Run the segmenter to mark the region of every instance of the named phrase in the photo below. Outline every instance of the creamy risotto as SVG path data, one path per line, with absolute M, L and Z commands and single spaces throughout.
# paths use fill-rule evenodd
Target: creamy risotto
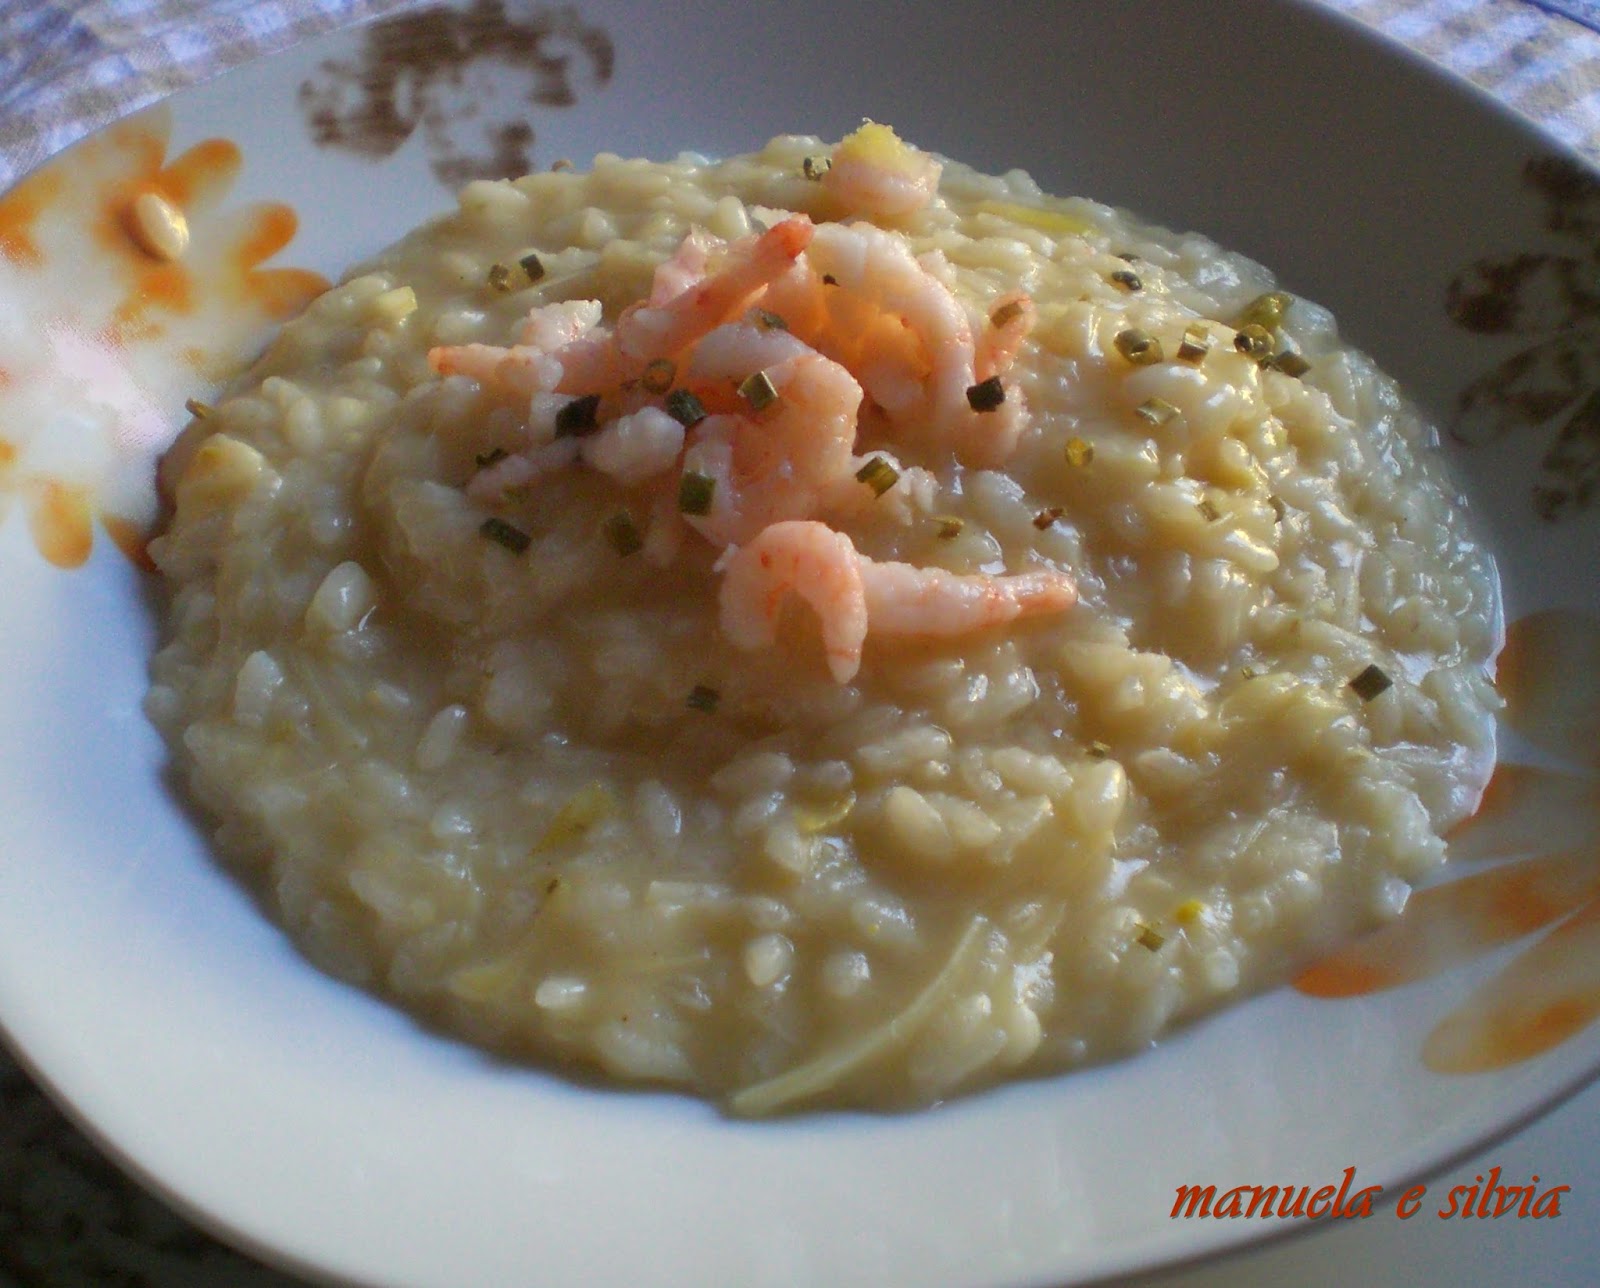
M 215 408 L 203 408 L 167 464 L 177 513 L 153 549 L 172 596 L 148 705 L 232 860 L 313 960 L 476 1043 L 617 1079 L 687 1088 L 751 1116 L 822 1104 L 895 1107 L 1141 1048 L 1172 1024 L 1274 982 L 1329 942 L 1400 914 L 1412 887 L 1445 859 L 1441 832 L 1475 805 L 1493 758 L 1496 583 L 1415 413 L 1315 304 L 1283 294 L 1256 264 L 1087 201 L 1050 198 L 1019 171 L 997 178 L 920 153 L 870 124 L 835 147 L 793 136 L 727 162 L 619 160 L 464 189 L 457 212 L 412 234 L 317 301 Z

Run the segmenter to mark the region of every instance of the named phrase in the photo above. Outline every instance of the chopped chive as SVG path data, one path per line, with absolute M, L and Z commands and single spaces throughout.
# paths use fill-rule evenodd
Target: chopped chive
M 1120 354 L 1133 365 L 1153 365 L 1164 360 L 1164 351 L 1160 340 L 1137 328 L 1130 328 L 1116 334 L 1114 344 Z
M 484 537 L 497 543 L 514 553 L 521 554 L 527 551 L 532 540 L 529 534 L 509 523 L 497 517 L 492 516 L 484 520 L 479 531 Z
M 215 415 L 215 408 L 209 404 L 195 398 L 188 398 L 184 405 L 186 411 L 192 418 L 200 420 L 206 419 Z
M 964 527 L 964 522 L 961 518 L 952 516 L 941 516 L 936 521 L 938 525 L 936 533 L 936 537 L 941 540 L 952 540 L 960 535 Z
M 1138 275 L 1130 270 L 1118 270 L 1110 273 L 1110 281 L 1130 292 L 1136 292 L 1142 290 L 1142 282 Z
M 1065 445 L 1065 456 L 1068 464 L 1076 468 L 1081 468 L 1091 463 L 1094 457 L 1094 450 L 1093 445 L 1078 437 L 1071 437 Z
M 1241 679 L 1247 681 L 1260 677 L 1263 673 L 1261 669 L 1252 664 L 1246 664 L 1241 666 L 1239 674 Z
M 716 480 L 712 477 L 692 471 L 687 471 L 681 476 L 678 500 L 679 511 L 687 515 L 704 516 L 710 513 L 715 493 Z
M 1311 364 L 1298 352 L 1286 349 L 1264 361 L 1262 365 L 1294 378 L 1304 377 L 1311 369 Z
M 555 421 L 555 432 L 557 437 L 586 436 L 598 428 L 597 414 L 601 399 L 600 394 L 591 394 L 574 399 L 566 404 L 558 411 Z
M 710 714 L 716 710 L 721 698 L 720 692 L 714 688 L 705 685 L 697 684 L 691 690 L 687 697 L 686 704 L 690 709 Z
M 1348 682 L 1348 685 L 1363 702 L 1371 701 L 1392 687 L 1393 681 L 1382 669 L 1375 665 L 1370 665 Z
M 832 273 L 824 273 L 821 279 L 824 285 L 832 286 L 837 285 L 837 279 Z
M 1135 408 L 1135 413 L 1139 418 L 1152 425 L 1158 427 L 1167 424 L 1180 414 L 1179 409 L 1171 403 L 1155 397 L 1146 400 Z
M 552 162 L 550 168 L 551 172 L 566 172 L 571 171 L 575 168 L 572 160 L 568 158 L 559 158 Z
M 530 252 L 519 259 L 518 263 L 526 275 L 530 283 L 536 282 L 542 279 L 546 271 L 538 253 Z
M 806 179 L 814 181 L 820 180 L 832 166 L 831 158 L 807 156 L 802 160 L 802 174 Z
M 1251 323 L 1240 328 L 1235 336 L 1234 345 L 1239 352 L 1258 359 L 1268 356 L 1272 350 L 1272 338 L 1269 332 L 1259 324 Z
M 706 417 L 707 411 L 696 395 L 685 389 L 676 389 L 667 395 L 664 404 L 666 412 L 686 428 L 691 428 Z
M 1063 507 L 1049 507 L 1036 513 L 1032 520 L 1033 526 L 1040 531 L 1044 531 L 1053 525 L 1061 516 L 1064 512 Z
M 619 556 L 626 557 L 642 549 L 644 540 L 631 514 L 624 510 L 610 516 L 605 525 L 605 533 L 608 540 Z
M 783 317 L 777 313 L 760 307 L 752 307 L 746 315 L 748 321 L 759 329 L 766 331 L 788 331 L 788 325 Z
M 1269 495 L 1268 500 L 1269 507 L 1273 510 L 1275 518 L 1275 523 L 1282 523 L 1286 515 L 1286 507 L 1283 501 L 1275 495 Z
M 1186 362 L 1197 363 L 1203 360 L 1210 350 L 1212 342 L 1210 334 L 1202 324 L 1196 323 L 1187 327 L 1177 352 L 1178 359 Z
M 481 470 L 490 468 L 509 455 L 505 448 L 496 446 L 486 453 L 476 454 L 474 458 L 477 468 Z
M 1221 514 L 1213 502 L 1208 498 L 1202 498 L 1197 504 L 1197 508 L 1203 519 L 1208 523 L 1215 523 L 1221 518 Z
M 881 497 L 889 490 L 894 487 L 900 476 L 894 466 L 884 456 L 873 456 L 867 460 L 855 474 L 856 479 L 870 487 L 876 496 Z
M 774 384 L 765 371 L 757 371 L 749 376 L 738 385 L 737 392 L 750 406 L 755 412 L 763 411 L 778 401 L 779 396 Z
M 1242 310 L 1239 321 L 1241 329 L 1247 325 L 1257 325 L 1269 331 L 1276 331 L 1281 324 L 1285 314 L 1293 298 L 1284 292 L 1269 292 L 1254 299 Z
M 1131 264 L 1140 262 L 1140 258 L 1137 254 L 1130 252 L 1117 252 L 1115 257 Z
M 982 413 L 991 412 L 999 408 L 1005 402 L 1005 391 L 999 376 L 994 376 L 967 388 L 966 395 L 969 405 L 973 411 Z
M 676 377 L 676 365 L 672 360 L 665 358 L 657 358 L 647 365 L 641 377 L 641 383 L 646 390 L 653 394 L 667 393 Z
M 1085 749 L 1090 758 L 1100 760 L 1107 758 L 1110 754 L 1111 750 L 1110 746 L 1101 740 L 1092 740 Z
M 1018 300 L 1012 300 L 997 308 L 990 316 L 990 325 L 996 329 L 1001 329 L 1019 317 L 1024 311 L 1022 303 Z
M 504 263 L 496 262 L 489 269 L 487 275 L 487 283 L 493 289 L 500 292 L 509 292 L 513 287 L 511 271 L 510 267 Z
M 1136 942 L 1143 947 L 1152 952 L 1158 951 L 1166 942 L 1165 937 L 1152 927 L 1140 923 L 1136 923 L 1139 932 L 1136 938 Z

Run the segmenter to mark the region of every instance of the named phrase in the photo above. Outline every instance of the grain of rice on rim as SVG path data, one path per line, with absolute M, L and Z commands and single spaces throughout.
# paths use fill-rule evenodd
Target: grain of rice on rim
M 1056 567 L 1076 577 L 1081 602 L 1059 617 L 942 642 L 868 641 L 859 674 L 835 683 L 807 611 L 790 611 L 778 647 L 745 652 L 717 631 L 717 550 L 648 532 L 649 484 L 577 468 L 509 497 L 494 513 L 529 538 L 516 556 L 480 534 L 486 509 L 465 494 L 478 462 L 515 441 L 517 411 L 470 380 L 432 374 L 430 345 L 504 344 L 533 305 L 598 298 L 612 321 L 697 226 L 726 239 L 832 209 L 820 140 L 785 136 L 751 156 L 654 164 L 617 158 L 464 189 L 457 211 L 381 254 L 309 308 L 179 444 L 176 519 L 152 548 L 172 595 L 147 707 L 218 830 L 218 844 L 315 961 L 479 1042 L 519 1056 L 689 1089 L 754 1115 L 819 1105 L 915 1106 L 1004 1078 L 1125 1054 L 1177 1023 L 1275 982 L 1330 941 L 1392 917 L 1445 856 L 1441 833 L 1473 807 L 1491 765 L 1499 591 L 1421 421 L 1367 357 L 1343 347 L 1326 311 L 1292 297 L 1272 337 L 1310 365 L 1295 377 L 1234 346 L 1235 322 L 1276 284 L 1259 265 L 1088 201 L 1047 198 L 1019 171 L 997 179 L 947 161 L 934 203 L 894 222 L 984 328 L 1002 294 L 1025 279 L 1038 318 L 1003 386 L 1030 423 L 1004 468 L 976 468 L 910 442 L 887 442 L 899 477 L 881 496 L 831 519 L 868 556 L 958 572 Z M 621 509 L 640 517 L 644 548 L 621 560 L 603 527 Z M 682 421 L 664 413 L 639 431 L 665 454 L 680 450 Z M 1370 666 L 1393 682 L 1366 702 L 1348 684 Z M 510 265 L 510 291 L 484 286 L 493 264 Z M 1139 290 L 1115 284 L 1134 256 Z

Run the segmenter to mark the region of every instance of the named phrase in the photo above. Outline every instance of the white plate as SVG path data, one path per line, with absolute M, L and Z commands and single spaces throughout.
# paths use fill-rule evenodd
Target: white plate
M 678 6 L 588 0 L 531 46 L 491 24 L 478 28 L 486 55 L 429 80 L 416 67 L 396 80 L 402 117 L 424 92 L 434 108 L 357 151 L 311 141 L 310 113 L 351 135 L 372 36 L 348 32 L 221 79 L 68 154 L 0 204 L 0 443 L 0 724 L 0 1021 L 20 1056 L 85 1127 L 144 1179 L 243 1246 L 298 1270 L 367 1283 L 1062 1283 L 1211 1252 L 1278 1229 L 1278 1222 L 1171 1218 L 1180 1184 L 1330 1184 L 1354 1165 L 1359 1186 L 1397 1186 L 1534 1114 L 1600 1068 L 1600 945 L 1592 893 L 1570 896 L 1531 934 L 1401 988 L 1335 1001 L 1283 989 L 1186 1030 L 1141 1059 L 989 1093 L 912 1117 L 832 1115 L 740 1124 L 678 1097 L 579 1088 L 448 1043 L 306 965 L 212 861 L 200 830 L 165 785 L 163 747 L 138 710 L 155 626 L 151 587 L 106 534 L 149 519 L 148 465 L 191 394 L 203 396 L 260 345 L 266 298 L 302 295 L 305 278 L 249 278 L 237 246 L 250 230 L 284 263 L 333 274 L 449 202 L 436 174 L 508 141 L 459 109 L 492 102 L 532 124 L 529 158 L 739 151 L 796 128 L 836 138 L 865 115 L 894 122 L 913 141 L 995 170 L 1028 167 L 1049 190 L 1090 194 L 1211 235 L 1278 268 L 1287 287 L 1323 302 L 1444 422 L 1495 364 L 1540 345 L 1581 355 L 1562 410 L 1454 451 L 1502 563 L 1522 670 L 1513 753 L 1534 760 L 1600 746 L 1600 504 L 1538 519 L 1531 489 L 1594 484 L 1600 446 L 1571 442 L 1553 475 L 1539 472 L 1560 425 L 1597 388 L 1600 317 L 1559 307 L 1559 262 L 1498 276 L 1521 332 L 1471 331 L 1501 320 L 1472 266 L 1527 254 L 1590 255 L 1600 234 L 1600 197 L 1571 176 L 1568 227 L 1547 228 L 1548 199 L 1523 173 L 1550 146 L 1482 98 L 1315 8 L 1254 2 L 1128 6 L 962 3 L 908 7 L 700 0 Z M 209 144 L 159 182 L 191 200 L 190 312 L 166 312 L 186 284 L 146 273 L 113 218 L 163 158 L 211 138 L 231 139 L 243 160 L 231 185 L 184 195 L 186 180 L 231 169 L 230 149 Z M 1479 828 L 1478 849 L 1499 858 L 1582 840 L 1597 871 L 1594 787 L 1562 794 L 1552 778 L 1527 778 L 1540 827 L 1501 792 L 1502 833 Z M 1498 1067 L 1474 1074 L 1436 1073 L 1439 1021 L 1455 1013 L 1483 1020 Z M 1496 1017 L 1464 998 L 1531 952 L 1552 959 Z M 429 47 L 470 52 L 471 25 L 435 14 Z M 286 202 L 301 227 L 283 248 L 284 218 L 250 206 Z

